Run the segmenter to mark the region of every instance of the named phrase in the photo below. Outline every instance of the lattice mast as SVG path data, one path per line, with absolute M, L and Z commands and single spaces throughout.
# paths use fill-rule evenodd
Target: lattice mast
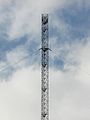
M 41 37 L 42 42 L 41 55 L 42 55 L 41 64 L 42 67 L 41 68 L 42 74 L 41 72 L 42 77 L 41 82 L 42 83 L 41 86 L 41 120 L 49 120 L 49 50 L 48 46 L 49 42 L 48 35 L 48 14 L 42 14 L 42 27 L 41 25 L 42 29 L 41 27 L 42 31 L 42 39 Z

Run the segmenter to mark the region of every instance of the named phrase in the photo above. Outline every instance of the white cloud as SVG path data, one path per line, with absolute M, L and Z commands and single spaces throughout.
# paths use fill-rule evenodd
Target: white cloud
M 11 81 L 1 83 L 0 86 L 0 115 L 0 119 L 5 120 L 23 120 L 30 120 L 28 119 L 34 120 L 38 118 L 39 120 L 40 114 L 40 85 L 40 81 L 39 72 L 33 68 L 26 68 L 28 69 L 23 69 L 14 73 L 14 74 L 10 80 Z
M 87 43 L 85 46 L 81 45 L 81 44 L 77 46 L 76 52 L 77 54 L 72 54 L 73 57 L 76 57 L 76 60 L 80 62 L 81 64 L 74 69 L 67 71 L 63 72 L 55 69 L 50 69 L 50 119 L 54 120 L 57 119 L 61 119 L 66 120 L 66 118 L 70 120 L 74 119 L 75 120 L 85 120 L 83 119 L 89 120 L 90 118 L 89 112 L 90 110 L 90 84 L 89 80 L 90 76 L 85 72 L 82 73 L 82 70 L 77 68 L 81 68 L 83 64 L 84 66 L 83 70 L 86 70 L 90 65 L 90 63 L 88 59 L 89 55 L 90 47 L 90 43 Z M 0 110 L 1 116 L 0 114 L 0 119 L 5 120 L 10 120 L 14 119 L 21 120 L 26 120 L 32 119 L 30 120 L 40 119 L 40 84 L 41 86 L 40 79 L 40 68 L 33 66 L 34 67 L 23 68 L 22 70 L 18 70 L 10 77 L 8 82 L 2 82 L 0 85 Z M 71 50 L 74 51 L 74 49 Z
M 28 53 L 28 51 L 27 51 L 25 46 L 23 45 L 19 45 L 21 46 L 17 46 L 14 50 L 7 52 L 6 56 L 7 60 L 7 63 L 11 65 L 14 65 L 12 64 L 19 62 L 17 61 L 21 60 L 27 56 L 29 56 Z M 26 60 L 21 61 L 24 63 L 25 61 Z M 19 63 L 19 65 L 20 65 L 20 64 Z
M 73 45 L 65 45 L 61 47 L 63 48 L 58 48 L 58 46 L 55 39 L 57 39 L 58 38 L 54 38 L 51 40 L 55 40 L 52 46 L 56 47 L 57 45 L 57 51 L 59 52 L 64 49 L 68 50 L 67 54 L 64 54 L 64 58 L 66 62 L 65 69 L 69 70 L 67 71 L 62 72 L 55 69 L 51 69 L 50 76 L 50 104 L 51 102 L 50 111 L 50 119 L 54 120 L 59 119 L 66 120 L 90 120 L 90 114 L 89 116 L 90 108 L 90 81 L 89 83 L 90 75 L 89 77 L 90 63 L 89 61 L 90 55 L 89 56 L 90 50 L 90 43 L 86 44 L 85 46 L 79 43 L 77 45 L 77 43 Z M 18 70 L 11 76 L 10 77 L 8 82 L 2 82 L 0 85 L 0 119 L 3 120 L 30 120 L 40 119 L 40 73 L 39 68 L 36 69 L 32 67 L 28 68 L 25 68 Z M 13 12 L 12 22 L 12 26 L 10 27 L 9 36 L 11 40 L 18 37 L 22 35 L 22 34 L 29 33 L 32 35 L 30 36 L 36 35 L 36 36 L 40 34 L 40 14 L 43 12 L 50 12 L 57 9 L 59 5 L 60 6 L 62 7 L 64 2 L 62 1 L 56 0 L 58 1 L 53 0 L 45 1 L 38 0 L 38 2 L 34 1 L 25 0 L 21 1 L 20 0 L 15 2 L 15 7 Z M 7 60 L 10 64 L 11 63 L 15 61 L 28 53 L 22 48 L 18 49 L 13 52 L 14 53 L 11 52 L 7 54 Z M 67 27 L 62 25 L 62 29 L 60 30 L 67 31 Z M 74 62 L 75 60 L 78 64 L 79 65 L 70 64 Z M 57 25 L 58 19 L 57 18 L 55 23 L 56 27 L 57 27 L 59 23 Z
M 52 12 L 57 10 L 58 7 L 62 8 L 64 4 L 67 4 L 65 3 L 69 4 L 66 1 L 66 0 L 61 1 L 59 0 L 38 0 L 37 2 L 34 0 L 20 0 L 15 2 L 14 10 L 12 14 L 13 17 L 12 22 L 12 26 L 11 24 L 10 30 L 8 34 L 9 34 L 10 40 L 14 40 L 13 39 L 18 37 L 26 33 L 31 35 L 32 36 L 36 36 L 37 38 L 38 34 L 40 37 L 40 32 L 41 14 L 44 13 L 52 13 Z
M 67 120 L 65 119 L 74 120 L 85 120 L 83 119 L 89 120 L 90 118 L 89 112 L 90 110 L 90 90 L 90 73 L 89 75 L 90 67 L 90 63 L 89 59 L 90 55 L 89 56 L 90 50 L 90 42 L 88 37 L 88 42 L 85 44 L 80 43 L 72 45 L 72 47 L 69 46 L 70 51 L 68 52 L 66 57 L 67 59 L 67 64 L 69 61 L 72 62 L 75 60 L 78 64 L 76 65 L 72 65 L 68 64 L 68 66 L 66 69 L 68 68 L 68 71 L 63 72 L 56 70 L 51 71 L 50 77 L 51 87 L 51 92 L 50 90 L 51 96 L 50 98 L 51 102 L 51 111 L 50 116 L 52 120 L 59 119 Z M 66 48 L 65 45 L 64 48 Z M 71 59 L 72 58 L 74 59 Z M 75 67 L 72 67 L 73 66 Z
M 0 0 L 0 6 L 5 5 L 9 5 L 7 4 L 11 3 L 11 0 Z

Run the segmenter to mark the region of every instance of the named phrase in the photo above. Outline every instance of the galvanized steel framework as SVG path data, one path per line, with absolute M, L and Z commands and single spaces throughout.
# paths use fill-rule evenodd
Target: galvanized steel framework
M 41 67 L 42 65 L 41 69 L 42 73 L 40 74 L 42 75 L 41 79 L 42 77 L 41 82 L 41 120 L 49 120 L 49 50 L 48 45 L 49 41 L 48 36 L 48 14 L 42 14 L 42 23 L 41 27 L 42 31 L 42 36 L 41 41 L 42 39 L 41 55 L 42 56 L 41 63 Z

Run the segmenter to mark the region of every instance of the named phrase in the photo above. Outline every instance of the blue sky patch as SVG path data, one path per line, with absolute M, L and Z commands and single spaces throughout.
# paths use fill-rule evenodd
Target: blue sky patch
M 59 9 L 54 13 L 55 15 L 54 17 L 57 16 L 58 20 L 63 21 L 63 25 L 67 27 L 67 31 L 60 29 L 58 29 L 54 24 L 54 20 L 52 25 L 51 23 L 50 26 L 50 37 L 56 36 L 59 39 L 57 39 L 59 44 L 65 44 L 63 43 L 71 44 L 71 43 L 73 44 L 75 42 L 82 42 L 83 44 L 83 39 L 85 39 L 84 41 L 84 44 L 86 39 L 86 41 L 87 43 L 87 37 L 89 37 L 90 33 L 90 6 L 85 6 L 82 4 L 78 6 L 79 5 L 74 2 L 72 4 L 66 6 L 61 9 Z M 59 23 L 59 26 L 62 27 L 62 23 Z M 52 16 L 51 14 L 51 18 L 53 21 L 53 14 Z

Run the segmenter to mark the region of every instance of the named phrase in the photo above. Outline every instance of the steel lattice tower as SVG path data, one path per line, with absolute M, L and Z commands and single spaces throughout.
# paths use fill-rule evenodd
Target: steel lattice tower
M 42 14 L 42 23 L 41 27 L 42 31 L 42 36 L 41 41 L 42 39 L 41 55 L 42 56 L 41 61 L 41 72 L 42 70 L 41 77 L 42 75 L 41 80 L 41 120 L 49 120 L 49 54 L 48 41 L 49 43 L 48 34 L 48 14 Z

